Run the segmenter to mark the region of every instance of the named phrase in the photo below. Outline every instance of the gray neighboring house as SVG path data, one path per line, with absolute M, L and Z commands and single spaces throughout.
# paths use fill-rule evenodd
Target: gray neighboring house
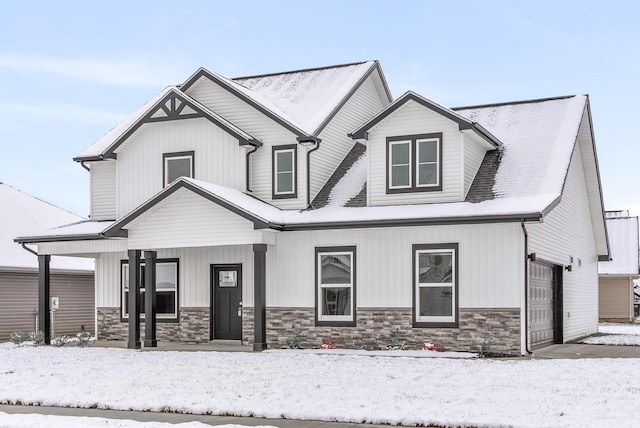
M 615 322 L 634 322 L 634 280 L 640 279 L 639 239 L 638 217 L 630 216 L 628 210 L 606 211 L 605 216 L 611 251 L 611 261 L 599 261 L 599 320 Z
M 35 326 L 35 313 L 38 307 L 38 256 L 27 251 L 18 243 L 14 242 L 14 238 L 18 235 L 51 228 L 64 223 L 83 221 L 83 218 L 22 192 L 6 184 L 0 183 L 0 341 L 6 341 L 13 331 L 32 331 Z M 94 300 L 94 263 L 92 259 L 54 256 L 50 262 L 50 278 L 51 296 L 59 298 L 59 307 L 55 313 L 55 334 L 75 334 L 83 327 L 93 333 L 95 329 Z

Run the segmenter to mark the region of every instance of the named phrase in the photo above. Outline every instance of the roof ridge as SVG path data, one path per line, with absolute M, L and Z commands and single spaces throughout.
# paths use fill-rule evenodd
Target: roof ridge
M 81 219 L 80 221 L 88 220 L 86 218 L 65 208 L 61 207 L 29 193 L 11 185 L 0 181 L 0 185 L 6 186 L 28 197 L 39 201 L 45 204 L 57 209 L 65 212 Z
M 305 72 L 312 71 L 318 71 L 336 68 L 338 68 L 359 65 L 364 64 L 368 62 L 372 62 L 375 60 L 368 60 L 366 61 L 362 61 L 350 63 L 339 64 L 327 66 L 316 67 L 287 71 L 262 74 L 246 76 L 234 77 L 229 79 L 234 81 L 239 80 L 243 80 L 253 78 L 267 77 L 272 76 Z M 239 84 L 239 82 L 235 82 Z
M 481 108 L 497 107 L 511 105 L 517 105 L 524 104 L 537 103 L 557 100 L 573 98 L 577 95 L 565 95 L 563 96 L 549 97 L 543 98 L 523 100 L 514 101 L 508 102 L 492 103 L 475 105 L 467 106 L 454 107 L 450 107 L 451 110 L 461 110 Z

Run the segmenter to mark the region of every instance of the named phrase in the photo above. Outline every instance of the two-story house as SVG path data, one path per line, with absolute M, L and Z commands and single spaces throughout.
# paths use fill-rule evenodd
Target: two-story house
M 17 240 L 38 245 L 42 272 L 47 272 L 47 255 L 60 254 L 96 258 L 96 312 L 99 339 L 127 339 L 129 348 L 144 346 L 154 346 L 157 340 L 199 342 L 221 339 L 244 341 L 258 350 L 284 346 L 296 333 L 305 335 L 304 346 L 316 347 L 325 339 L 343 347 L 384 346 L 393 332 L 413 346 L 432 340 L 451 350 L 476 350 L 485 343 L 494 353 L 521 354 L 536 346 L 570 340 L 598 330 L 598 262 L 609 255 L 588 96 L 574 96 L 452 109 L 448 109 L 410 91 L 393 102 L 378 61 L 230 79 L 201 68 L 181 85 L 167 88 L 74 159 L 89 170 L 91 181 L 91 221 Z

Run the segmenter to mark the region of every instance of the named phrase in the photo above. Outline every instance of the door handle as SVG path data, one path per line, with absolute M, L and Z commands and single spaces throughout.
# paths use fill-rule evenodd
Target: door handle
M 240 318 L 242 315 L 242 302 L 239 302 L 239 306 L 238 309 L 237 314 Z

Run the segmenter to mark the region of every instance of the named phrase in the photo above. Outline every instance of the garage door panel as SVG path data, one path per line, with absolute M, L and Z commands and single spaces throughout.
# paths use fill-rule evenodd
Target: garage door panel
M 531 346 L 539 346 L 554 343 L 555 339 L 554 334 L 555 329 L 554 304 L 554 268 L 534 262 L 530 264 L 529 283 L 529 321 Z

